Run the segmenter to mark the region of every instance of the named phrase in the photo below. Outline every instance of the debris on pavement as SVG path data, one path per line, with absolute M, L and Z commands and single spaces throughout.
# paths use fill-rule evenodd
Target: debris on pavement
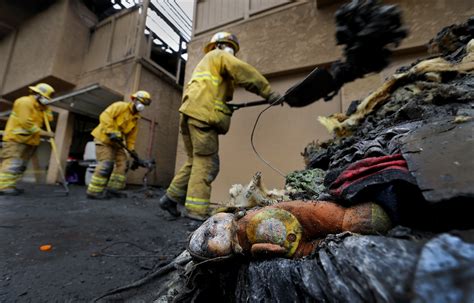
M 29 184 L 23 196 L 15 197 L 0 197 L 0 246 L 4 248 L 0 253 L 0 302 L 87 302 L 109 290 L 145 277 L 152 271 L 169 262 L 186 248 L 186 239 L 196 227 L 192 221 L 182 217 L 173 221 L 167 221 L 167 215 L 160 211 L 154 200 L 146 199 L 144 193 L 131 189 L 126 191 L 135 193 L 128 198 L 115 198 L 105 201 L 91 201 L 86 199 L 83 186 L 70 186 L 71 194 L 60 199 L 51 199 L 51 193 L 57 186 Z M 49 251 L 40 251 L 41 245 L 52 245 Z M 162 193 L 163 189 L 148 187 L 156 193 Z
M 52 245 L 48 244 L 44 245 L 42 245 L 38 248 L 42 251 L 50 251 L 52 249 Z

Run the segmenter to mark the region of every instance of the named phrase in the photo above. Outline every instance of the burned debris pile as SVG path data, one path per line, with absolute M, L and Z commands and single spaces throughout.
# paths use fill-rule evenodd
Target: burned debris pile
M 323 144 L 308 146 L 304 154 L 308 169 L 320 168 L 327 172 L 324 183 L 331 197 L 346 205 L 366 200 L 374 201 L 384 206 L 395 223 L 431 229 L 463 228 L 470 227 L 471 222 L 465 215 L 467 210 L 472 209 L 474 175 L 466 172 L 472 171 L 474 163 L 470 155 L 474 149 L 473 140 L 474 69 L 473 56 L 474 40 L 454 52 L 465 53 L 458 62 L 451 62 L 439 57 L 422 61 L 407 69 L 402 69 L 384 84 L 380 89 L 352 107 L 354 111 L 347 114 L 320 119 L 336 135 L 335 139 Z M 472 27 L 472 19 L 465 23 L 465 27 Z M 467 41 L 463 34 L 460 40 Z

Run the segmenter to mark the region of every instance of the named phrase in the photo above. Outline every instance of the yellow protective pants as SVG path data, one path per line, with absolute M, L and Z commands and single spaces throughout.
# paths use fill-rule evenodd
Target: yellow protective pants
M 32 156 L 37 146 L 30 145 L 22 143 L 13 142 L 9 141 L 4 141 L 2 151 L 2 159 L 3 159 L 0 170 L 0 191 L 3 190 L 16 188 L 16 184 L 21 179 L 26 168 L 29 160 Z
M 211 193 L 211 184 L 215 179 L 219 171 L 218 142 L 218 135 L 216 130 L 208 125 L 202 122 L 183 115 L 181 118 L 181 132 L 187 155 L 187 161 L 176 174 L 167 190 L 167 196 L 172 200 L 178 203 L 185 202 L 185 206 L 188 212 L 200 215 L 207 215 Z
M 106 187 L 111 189 L 118 190 L 125 188 L 125 176 L 127 169 L 127 155 L 122 147 L 107 145 L 100 143 L 96 143 L 96 158 L 98 163 L 87 189 L 87 193 L 93 195 L 99 195 L 104 191 Z

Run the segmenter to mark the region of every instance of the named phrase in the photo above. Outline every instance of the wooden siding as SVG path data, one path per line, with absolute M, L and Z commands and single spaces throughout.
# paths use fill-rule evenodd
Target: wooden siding
M 230 1 L 226 0 L 201 0 L 197 2 L 196 8 L 195 31 L 197 32 L 201 32 L 229 23 L 239 20 L 244 18 L 246 0 L 234 0 Z
M 108 65 L 112 63 L 120 61 L 130 56 L 134 55 L 136 44 L 138 25 L 138 10 L 134 9 L 121 14 L 114 15 L 103 21 L 97 25 L 92 35 L 91 40 L 85 61 L 84 71 L 91 71 Z

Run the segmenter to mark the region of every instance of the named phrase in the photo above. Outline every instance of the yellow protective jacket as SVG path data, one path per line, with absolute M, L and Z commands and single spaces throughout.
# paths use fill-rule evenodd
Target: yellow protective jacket
M 40 144 L 40 132 L 44 122 L 44 112 L 46 112 L 49 121 L 53 121 L 53 116 L 51 111 L 48 106 L 40 104 L 33 95 L 29 95 L 16 99 L 13 105 L 12 111 L 7 122 L 3 138 L 3 141 L 8 141 L 26 144 L 35 146 Z
M 198 64 L 193 72 L 192 76 L 185 89 L 181 106 L 179 110 L 181 113 L 203 122 L 211 126 L 216 127 L 219 134 L 224 134 L 229 130 L 232 112 L 226 104 L 228 101 L 232 100 L 234 89 L 234 85 L 242 86 L 247 90 L 266 98 L 271 92 L 271 87 L 265 77 L 258 72 L 255 68 L 230 54 L 219 49 L 215 49 L 207 53 Z
M 134 113 L 133 104 L 134 103 L 122 101 L 116 101 L 109 106 L 100 114 L 100 124 L 90 133 L 99 141 L 108 145 L 113 145 L 107 134 L 111 133 L 115 133 L 123 138 L 128 149 L 134 150 L 138 128 L 137 129 L 138 120 L 141 116 L 137 113 Z

